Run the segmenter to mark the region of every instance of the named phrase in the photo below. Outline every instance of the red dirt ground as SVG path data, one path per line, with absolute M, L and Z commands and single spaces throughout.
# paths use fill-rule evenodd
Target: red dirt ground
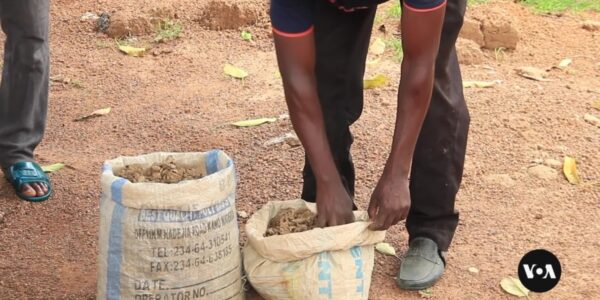
M 53 81 L 47 135 L 37 152 L 37 159 L 44 164 L 62 162 L 71 166 L 51 175 L 56 190 L 53 199 L 36 205 L 18 200 L 5 180 L 0 180 L 0 299 L 95 299 L 100 167 L 103 161 L 122 155 L 134 155 L 157 151 L 202 151 L 220 147 L 234 158 L 239 175 L 238 208 L 251 214 L 269 200 L 285 200 L 299 197 L 303 150 L 285 145 L 263 146 L 264 141 L 293 130 L 288 119 L 257 127 L 238 129 L 226 125 L 232 121 L 285 114 L 286 109 L 268 26 L 264 19 L 248 29 L 254 34 L 254 42 L 241 41 L 239 30 L 212 31 L 200 25 L 201 1 L 179 0 L 162 1 L 161 5 L 171 7 L 185 28 L 182 38 L 156 47 L 171 52 L 137 58 L 118 53 L 111 39 L 94 31 L 92 25 L 79 19 L 85 12 L 124 11 L 147 14 L 157 5 L 152 1 L 126 1 L 57 0 L 52 2 L 51 75 L 71 78 L 82 84 L 82 88 Z M 486 51 L 483 65 L 462 66 L 465 80 L 502 80 L 494 88 L 465 90 L 472 117 L 464 182 L 456 204 L 462 218 L 448 257 L 449 266 L 443 278 L 432 290 L 433 299 L 511 299 L 498 285 L 503 277 L 516 275 L 517 263 L 528 250 L 547 248 L 561 259 L 563 271 L 560 284 L 548 294 L 533 294 L 533 299 L 600 299 L 600 222 L 600 129 L 582 120 L 585 114 L 600 115 L 591 105 L 600 98 L 600 33 L 581 29 L 583 19 L 600 20 L 598 13 L 544 15 L 513 3 L 495 2 L 470 8 L 468 15 L 482 15 L 491 7 L 504 8 L 520 20 L 521 41 L 515 50 L 496 56 L 493 51 Z M 365 114 L 354 127 L 356 138 L 354 153 L 357 169 L 357 202 L 364 209 L 382 169 L 391 141 L 394 120 L 396 84 L 366 92 Z M 370 299 L 420 299 L 419 293 L 398 290 L 393 282 L 399 267 L 397 259 L 377 254 Z M 555 178 L 540 179 L 529 174 L 528 168 L 548 158 L 562 160 L 565 155 L 576 157 L 584 184 L 571 186 L 559 171 Z M 524 66 L 550 68 L 568 56 L 574 63 L 565 70 L 550 70 L 547 83 L 519 77 L 513 69 Z M 367 77 L 382 73 L 398 82 L 400 64 L 388 54 L 383 62 L 368 66 Z M 386 238 L 401 255 L 406 251 L 407 233 L 401 225 L 390 229 Z M 243 82 L 226 77 L 221 70 L 226 62 L 244 68 L 251 74 Z M 114 110 L 108 115 L 79 123 L 71 120 L 108 105 Z M 397 22 L 387 17 L 383 7 L 378 21 L 391 31 Z M 468 271 L 469 266 L 481 270 L 477 275 Z M 374 38 L 384 34 L 375 30 Z

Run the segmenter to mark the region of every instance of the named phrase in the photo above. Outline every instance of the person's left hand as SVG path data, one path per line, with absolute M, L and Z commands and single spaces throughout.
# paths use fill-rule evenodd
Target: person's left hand
M 411 203 L 409 187 L 409 180 L 400 176 L 389 176 L 385 171 L 380 179 L 372 195 L 368 209 L 369 218 L 374 222 L 368 228 L 376 231 L 381 230 L 386 230 L 390 227 L 407 218 Z

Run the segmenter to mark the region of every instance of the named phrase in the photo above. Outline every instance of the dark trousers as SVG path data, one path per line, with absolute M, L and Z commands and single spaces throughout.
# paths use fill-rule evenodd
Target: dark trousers
M 432 238 L 443 252 L 448 249 L 458 223 L 458 213 L 454 208 L 456 194 L 461 183 L 469 123 L 469 115 L 463 95 L 461 75 L 455 49 L 455 43 L 462 25 L 466 4 L 466 0 L 448 0 L 441 42 L 436 64 L 435 79 L 431 103 L 418 140 L 413 161 L 410 186 L 412 203 L 406 226 L 411 239 L 418 237 Z M 353 140 L 349 127 L 360 117 L 363 107 L 363 79 L 366 59 L 376 8 L 349 13 L 342 12 L 321 1 L 317 1 L 315 26 L 316 52 L 316 70 L 319 95 L 326 125 L 326 129 L 333 155 L 344 184 L 350 194 L 354 195 L 355 174 L 350 151 Z M 303 175 L 304 181 L 302 198 L 308 201 L 316 201 L 316 182 L 310 165 L 306 159 Z
M 31 161 L 33 157 L 33 151 L 41 140 L 44 133 L 47 112 L 48 96 L 49 62 L 48 36 L 49 22 L 49 0 L 0 0 L 0 18 L 2 29 L 6 35 L 6 40 L 4 50 L 4 64 L 0 89 L 0 166 L 4 169 L 19 161 Z

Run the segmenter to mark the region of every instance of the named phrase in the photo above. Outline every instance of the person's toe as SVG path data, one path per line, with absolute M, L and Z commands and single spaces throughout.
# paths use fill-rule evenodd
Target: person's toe
M 42 187 L 42 183 L 37 182 L 39 183 L 33 183 L 33 188 L 34 188 L 36 192 L 36 196 L 39 197 L 44 195 L 44 192 Z
M 28 184 L 24 184 L 21 189 L 21 192 L 24 196 L 29 197 L 33 197 L 37 195 L 37 191 L 32 186 Z
M 47 184 L 43 182 L 41 183 L 42 191 L 44 195 L 48 193 L 49 189 Z

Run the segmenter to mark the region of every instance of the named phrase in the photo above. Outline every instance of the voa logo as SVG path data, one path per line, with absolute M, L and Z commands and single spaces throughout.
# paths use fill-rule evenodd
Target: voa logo
M 528 264 L 523 264 L 522 266 L 524 269 L 526 276 L 529 279 L 533 279 L 535 275 L 536 276 L 543 276 L 542 279 L 556 279 L 556 275 L 553 268 L 551 264 L 546 264 L 544 267 L 538 266 L 535 264 L 530 265 Z

